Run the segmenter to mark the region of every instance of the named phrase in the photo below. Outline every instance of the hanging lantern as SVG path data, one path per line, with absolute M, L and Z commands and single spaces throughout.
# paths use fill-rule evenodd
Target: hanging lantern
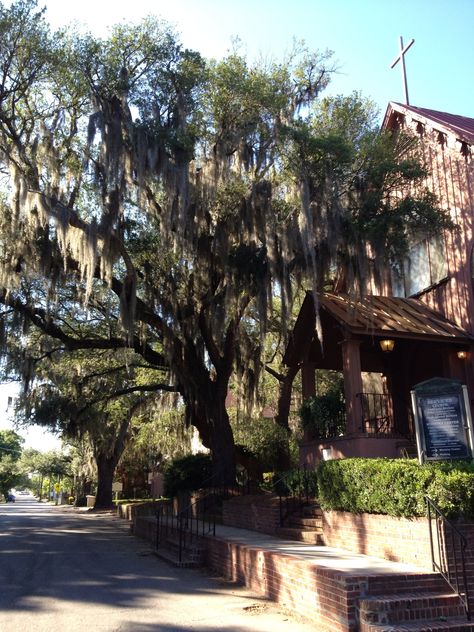
M 384 339 L 379 342 L 381 348 L 383 352 L 390 352 L 394 349 L 395 341 L 392 339 Z

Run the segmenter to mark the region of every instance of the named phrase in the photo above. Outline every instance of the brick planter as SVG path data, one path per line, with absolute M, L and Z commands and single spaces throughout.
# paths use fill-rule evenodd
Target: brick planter
M 236 497 L 223 503 L 223 524 L 229 526 L 251 530 L 267 534 L 274 535 L 280 524 L 280 519 L 279 498 L 272 495 L 249 495 Z
M 428 523 L 426 518 L 416 518 L 408 519 L 382 515 L 364 514 L 355 514 L 346 512 L 330 511 L 325 511 L 322 516 L 323 536 L 326 545 L 347 550 L 358 553 L 404 563 L 413 564 L 425 569 L 431 569 L 431 558 Z

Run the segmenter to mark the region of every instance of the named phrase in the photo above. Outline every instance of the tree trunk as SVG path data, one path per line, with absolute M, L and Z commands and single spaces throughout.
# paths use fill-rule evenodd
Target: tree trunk
M 233 434 L 225 404 L 225 396 L 222 401 L 215 402 L 212 408 L 210 421 L 212 426 L 211 443 L 211 451 L 213 470 L 214 483 L 218 485 L 231 486 L 235 484 L 236 478 L 236 463 L 235 446 Z
M 114 475 L 117 462 L 116 458 L 97 453 L 96 460 L 98 472 L 98 484 L 96 498 L 94 508 L 99 509 L 109 508 L 113 506 L 112 500 L 113 496 L 112 488 Z
M 224 347 L 221 354 L 212 337 L 212 327 L 206 320 L 205 313 L 201 312 L 199 319 L 200 330 L 211 360 L 214 366 L 215 372 L 211 372 L 201 356 L 196 351 L 195 340 L 190 338 L 176 345 L 179 353 L 184 360 L 178 357 L 178 363 L 181 367 L 180 383 L 182 394 L 187 406 L 190 422 L 198 429 L 202 443 L 211 450 L 214 484 L 230 486 L 236 483 L 236 461 L 234 437 L 226 408 L 229 380 L 232 373 L 233 361 L 235 354 L 235 339 L 236 323 L 228 324 Z
M 276 469 L 279 471 L 285 471 L 291 468 L 291 462 L 289 448 L 289 440 L 290 430 L 288 422 L 291 404 L 292 387 L 294 379 L 299 369 L 298 365 L 297 367 L 288 367 L 286 375 L 281 375 L 279 381 L 279 392 L 277 410 L 277 414 L 275 418 L 275 423 L 287 432 L 288 438 L 278 450 L 276 460 Z

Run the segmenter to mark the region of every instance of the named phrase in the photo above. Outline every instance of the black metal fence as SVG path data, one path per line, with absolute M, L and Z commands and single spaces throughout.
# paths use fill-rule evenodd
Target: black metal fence
M 394 422 L 392 412 L 391 403 L 391 399 L 388 394 L 380 393 L 360 393 L 357 395 L 360 400 L 362 412 L 362 431 L 368 434 L 375 435 L 389 435 L 395 432 Z
M 466 574 L 466 553 L 467 541 L 463 534 L 447 519 L 436 505 L 429 497 L 425 496 L 429 526 L 431 553 L 433 569 L 441 574 L 461 600 L 466 612 L 467 619 L 471 620 L 467 579 Z
M 156 545 L 157 549 L 172 536 L 176 537 L 178 542 L 178 560 L 182 561 L 184 551 L 201 537 L 207 535 L 215 536 L 216 528 L 216 516 L 219 512 L 222 501 L 241 494 L 247 491 L 247 486 L 219 486 L 207 487 L 199 491 L 198 497 L 189 502 L 185 502 L 184 508 L 180 508 L 180 503 L 178 498 L 160 503 L 156 515 Z
M 305 467 L 304 469 L 295 469 L 285 473 L 278 479 L 273 484 L 274 491 L 278 494 L 279 498 L 280 526 L 283 526 L 286 517 L 300 508 L 310 503 L 311 499 L 316 496 L 316 487 L 315 479 Z

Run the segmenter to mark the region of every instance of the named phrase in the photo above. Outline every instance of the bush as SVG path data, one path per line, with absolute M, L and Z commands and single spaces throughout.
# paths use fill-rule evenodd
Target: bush
M 288 451 L 289 434 L 285 429 L 275 423 L 272 419 L 260 417 L 253 418 L 244 416 L 238 417 L 235 411 L 231 411 L 231 423 L 236 446 L 240 446 L 255 458 L 259 463 L 263 471 L 275 468 L 280 453 Z
M 176 496 L 179 492 L 192 491 L 200 488 L 209 483 L 212 476 L 211 456 L 205 454 L 195 454 L 176 459 L 167 464 L 164 470 L 164 492 L 165 496 L 172 497 Z
M 396 516 L 410 517 L 426 515 L 424 496 L 428 495 L 448 517 L 474 518 L 474 465 L 466 462 L 441 462 L 419 465 L 416 460 L 396 459 L 365 459 L 354 458 L 321 462 L 317 470 L 319 493 L 319 501 L 323 509 L 346 511 L 356 513 L 375 513 Z
M 345 402 L 343 392 L 337 387 L 323 395 L 318 395 L 307 399 L 302 405 L 300 409 L 300 418 L 302 427 L 313 439 L 335 437 L 345 432 L 346 425 Z
M 300 495 L 307 495 L 312 498 L 317 497 L 318 493 L 317 478 L 317 472 L 312 470 L 293 469 L 285 472 L 267 472 L 263 474 L 263 482 L 261 488 L 283 496 Z

